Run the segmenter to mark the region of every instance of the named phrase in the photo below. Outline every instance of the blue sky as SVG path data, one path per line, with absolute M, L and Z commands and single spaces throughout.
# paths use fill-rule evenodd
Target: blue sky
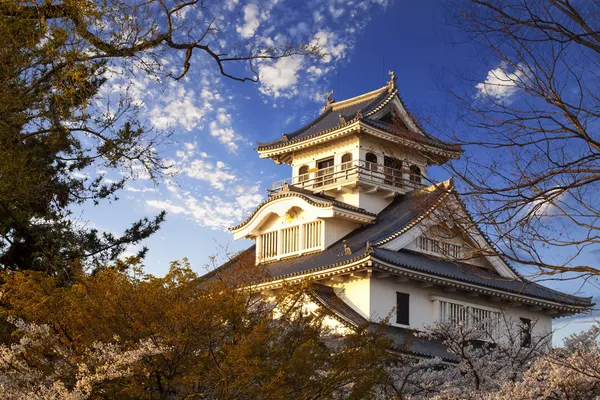
M 134 68 L 132 84 L 125 87 L 121 68 L 115 67 L 105 89 L 107 97 L 126 90 L 140 106 L 150 123 L 158 128 L 173 130 L 173 136 L 156 150 L 172 164 L 175 174 L 156 185 L 142 174 L 128 184 L 117 202 L 75 210 L 76 217 L 99 229 L 120 232 L 136 219 L 167 210 L 167 219 L 160 231 L 144 243 L 150 249 L 145 263 L 148 273 L 162 275 L 167 271 L 170 261 L 187 257 L 196 271 L 204 271 L 212 255 L 223 258 L 226 250 L 233 252 L 248 247 L 248 241 L 234 242 L 227 229 L 246 217 L 266 196 L 265 190 L 276 180 L 287 178 L 291 173 L 289 166 L 278 166 L 269 160 L 261 160 L 254 151 L 255 141 L 267 141 L 294 130 L 316 116 L 323 107 L 325 94 L 334 88 L 334 98 L 340 100 L 385 86 L 388 68 L 395 71 L 400 93 L 412 113 L 422 117 L 448 114 L 447 97 L 439 88 L 439 80 L 453 84 L 454 71 L 468 71 L 485 83 L 489 72 L 498 67 L 498 61 L 484 54 L 470 43 L 461 43 L 459 33 L 446 23 L 440 1 L 422 0 L 418 2 L 377 0 L 333 1 L 260 0 L 249 2 L 226 0 L 214 11 L 220 30 L 212 45 L 226 48 L 250 42 L 264 46 L 280 45 L 287 40 L 319 43 L 330 54 L 322 61 L 296 57 L 257 64 L 262 81 L 256 84 L 235 82 L 218 75 L 215 63 L 199 54 L 193 58 L 190 72 L 180 81 L 154 79 Z M 581 282 L 560 283 L 548 282 L 549 286 L 572 292 L 578 291 Z M 90 178 L 100 173 L 110 180 L 119 178 L 120 172 L 97 169 L 89 172 Z M 180 18 L 197 23 L 204 17 L 200 11 L 191 10 Z M 165 68 L 176 68 L 181 65 L 177 57 L 169 56 L 164 59 Z M 594 295 L 599 292 L 589 283 L 579 291 L 579 295 Z M 243 65 L 232 65 L 230 71 L 239 75 L 248 72 Z M 449 177 L 440 169 L 429 172 L 441 180 Z M 475 96 L 481 87 L 474 82 L 471 93 Z M 505 92 L 498 96 L 515 96 L 519 93 Z

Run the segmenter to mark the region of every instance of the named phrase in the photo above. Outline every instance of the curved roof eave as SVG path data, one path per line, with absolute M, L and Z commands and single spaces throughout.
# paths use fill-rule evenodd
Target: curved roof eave
M 229 228 L 229 231 L 238 231 L 251 222 L 261 209 L 267 205 L 277 200 L 289 197 L 296 197 L 301 199 L 313 206 L 321 208 L 335 207 L 365 215 L 365 216 L 375 218 L 376 214 L 367 211 L 361 208 L 351 206 L 335 200 L 323 199 L 314 200 L 315 195 L 309 195 L 291 190 L 283 190 L 271 196 L 257 206 L 247 219 L 235 226 Z

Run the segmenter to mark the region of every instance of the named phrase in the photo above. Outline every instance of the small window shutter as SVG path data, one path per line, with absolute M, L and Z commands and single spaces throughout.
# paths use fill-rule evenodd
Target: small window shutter
M 397 292 L 397 318 L 396 323 L 404 325 L 409 325 L 409 294 Z

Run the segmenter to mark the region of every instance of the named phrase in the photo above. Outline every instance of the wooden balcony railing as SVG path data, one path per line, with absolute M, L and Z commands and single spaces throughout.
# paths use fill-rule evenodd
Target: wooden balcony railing
M 408 191 L 417 189 L 424 186 L 422 176 L 413 174 L 407 169 L 394 169 L 380 164 L 359 160 L 355 160 L 305 174 L 296 176 L 279 181 L 273 183 L 273 190 L 279 190 L 286 184 L 304 188 L 311 190 L 323 188 L 331 185 L 360 180 L 379 185 L 385 185 L 405 189 Z

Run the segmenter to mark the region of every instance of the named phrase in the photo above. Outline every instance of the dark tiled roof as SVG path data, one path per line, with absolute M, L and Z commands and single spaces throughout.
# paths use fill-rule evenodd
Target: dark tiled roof
M 467 264 L 438 259 L 421 254 L 403 250 L 397 252 L 380 248 L 374 248 L 373 258 L 416 271 L 419 271 L 495 289 L 499 289 L 518 294 L 529 296 L 576 306 L 589 306 L 591 299 L 574 296 L 559 292 L 524 279 L 520 281 L 506 278 L 494 273 Z
M 370 118 L 366 118 L 362 121 L 374 127 L 385 131 L 391 133 L 399 135 L 411 141 L 446 149 L 446 150 L 460 152 L 461 150 L 460 146 L 442 141 L 426 133 L 423 134 L 405 129 L 400 130 L 400 129 L 394 127 L 392 124 Z
M 442 341 L 429 339 L 421 336 L 416 331 L 407 328 L 397 327 L 389 325 L 376 324 L 376 329 L 378 329 L 388 336 L 393 342 L 395 349 L 400 352 L 425 357 L 437 357 L 445 361 L 454 362 L 458 362 L 458 358 L 448 352 L 446 347 Z
M 393 239 L 412 227 L 421 220 L 450 193 L 445 185 L 411 192 L 406 195 L 398 196 L 383 210 L 378 214 L 375 223 L 358 228 L 322 251 L 263 264 L 266 277 L 259 282 L 263 282 L 278 278 L 283 279 L 347 264 L 371 257 L 374 259 L 416 271 L 453 279 L 487 288 L 499 289 L 508 292 L 556 302 L 577 307 L 588 307 L 592 305 L 591 299 L 568 295 L 525 280 L 510 280 L 492 272 L 487 272 L 469 265 L 428 257 L 423 254 L 417 254 L 404 250 L 397 252 L 376 247 Z M 352 250 L 352 254 L 346 255 L 344 249 L 344 242 Z M 245 251 L 254 254 L 255 250 L 254 246 Z M 231 268 L 236 264 L 230 261 L 229 267 L 223 266 L 219 268 Z M 371 253 L 367 248 L 368 243 L 374 246 Z
M 396 197 L 378 216 L 375 224 L 364 226 L 353 231 L 348 235 L 321 252 L 282 260 L 266 264 L 266 268 L 273 277 L 288 277 L 313 270 L 324 269 L 334 265 L 348 263 L 366 256 L 366 245 L 385 238 L 408 227 L 443 196 L 445 192 L 441 190 L 427 191 L 413 191 L 407 195 Z M 344 249 L 344 239 L 347 246 L 352 250 L 352 254 L 346 255 Z
M 310 294 L 317 303 L 319 305 L 325 309 L 335 318 L 347 326 L 352 327 L 360 326 L 368 322 L 365 318 L 352 308 L 340 298 L 335 293 L 333 288 L 328 286 L 317 284 L 313 284 L 310 289 Z
M 444 142 L 426 133 L 415 119 L 410 117 L 424 134 L 407 130 L 400 131 L 392 128 L 391 124 L 370 118 L 369 116 L 384 106 L 395 97 L 399 97 L 401 104 L 405 107 L 395 88 L 390 92 L 386 87 L 377 90 L 381 92 L 373 97 L 368 97 L 364 100 L 353 103 L 351 98 L 349 105 L 345 107 L 336 108 L 336 105 L 327 109 L 318 117 L 303 127 L 291 133 L 283 134 L 282 138 L 272 141 L 258 144 L 258 151 L 282 147 L 324 134 L 333 131 L 359 119 L 364 123 L 379 129 L 402 136 L 408 140 L 454 152 L 462 152 L 460 146 Z M 363 117 L 358 115 L 359 110 Z M 344 121 L 339 120 L 341 115 Z
M 270 142 L 258 143 L 258 149 L 264 149 L 292 142 L 300 141 L 318 133 L 340 126 L 340 115 L 347 121 L 354 119 L 358 111 L 364 114 L 378 105 L 390 95 L 387 90 L 383 90 L 378 96 L 338 109 L 328 109 L 312 121 L 303 127 L 291 133 L 286 134 L 281 138 Z
M 377 216 L 376 223 L 358 228 L 323 251 L 268 263 L 265 264 L 265 269 L 272 278 L 284 278 L 311 271 L 330 267 L 334 265 L 348 263 L 366 256 L 366 248 L 367 242 L 373 243 L 386 238 L 411 226 L 416 221 L 421 219 L 447 192 L 440 189 L 430 191 L 426 190 L 415 191 L 403 196 L 398 196 L 383 210 Z M 348 247 L 352 250 L 352 254 L 346 255 L 344 249 L 344 239 Z
M 307 190 L 293 186 L 286 185 L 282 190 L 270 196 L 255 208 L 254 212 L 245 220 L 236 226 L 229 228 L 229 230 L 236 230 L 247 224 L 262 207 L 271 202 L 286 197 L 298 197 L 303 199 L 313 206 L 320 207 L 328 207 L 333 206 L 374 217 L 376 214 L 367 211 L 361 208 L 350 205 L 328 196 L 316 194 Z

